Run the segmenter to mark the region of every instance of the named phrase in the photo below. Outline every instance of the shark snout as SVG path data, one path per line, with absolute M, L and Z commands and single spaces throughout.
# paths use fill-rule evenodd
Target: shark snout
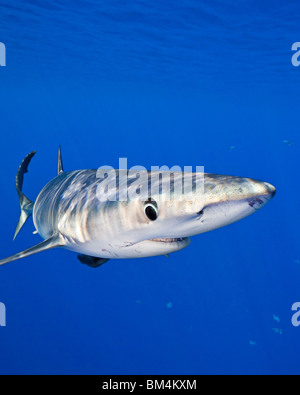
M 267 183 L 264 183 L 269 197 L 271 199 L 275 196 L 276 192 L 276 188 L 271 184 Z
M 249 180 L 249 196 L 246 200 L 248 201 L 249 206 L 256 210 L 260 209 L 274 197 L 276 193 L 276 189 L 272 184 L 265 182 L 257 181 L 253 180 Z
M 205 193 L 208 203 L 215 203 L 245 201 L 249 201 L 257 199 L 269 200 L 273 198 L 276 192 L 275 187 L 269 183 L 249 178 L 244 178 L 232 176 L 228 176 L 208 174 L 205 181 Z
M 201 225 L 197 230 L 193 229 L 193 234 L 202 233 L 228 225 L 252 214 L 264 207 L 275 195 L 276 191 L 275 187 L 267 182 L 259 181 L 253 179 L 219 175 L 207 174 L 205 180 L 205 203 L 202 212 L 203 214 L 200 221 Z

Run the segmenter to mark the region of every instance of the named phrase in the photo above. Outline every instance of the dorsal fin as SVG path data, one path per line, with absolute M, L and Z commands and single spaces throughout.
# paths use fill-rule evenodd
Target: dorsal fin
M 24 176 L 28 171 L 28 167 L 32 159 L 35 155 L 37 151 L 33 151 L 33 152 L 26 156 L 26 157 L 22 162 L 18 170 L 16 177 L 16 187 L 20 202 L 21 211 L 21 215 L 18 223 L 14 237 L 14 240 L 28 219 L 32 214 L 34 204 L 23 194 L 22 190 L 23 186 Z
M 58 175 L 64 172 L 62 157 L 61 150 L 61 146 L 59 146 L 58 156 L 57 171 L 57 175 Z

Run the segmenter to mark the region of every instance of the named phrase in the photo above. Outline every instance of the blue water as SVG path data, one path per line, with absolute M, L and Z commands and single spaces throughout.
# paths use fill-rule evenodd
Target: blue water
M 32 221 L 28 222 L 14 244 L 12 239 L 19 214 L 19 204 L 14 185 L 15 174 L 21 159 L 34 149 L 38 150 L 24 184 L 24 190 L 33 200 L 45 184 L 55 176 L 58 144 L 62 145 L 65 170 L 98 167 L 105 164 L 117 167 L 119 157 L 127 157 L 129 165 L 205 166 L 207 172 L 245 176 L 267 181 L 275 185 L 278 191 L 275 199 L 255 215 L 228 227 L 195 237 L 188 248 L 171 256 L 125 261 L 111 261 L 97 271 L 81 265 L 72 252 L 53 250 L 0 268 L 0 302 L 5 303 L 7 311 L 7 327 L 0 327 L 0 374 L 299 374 L 300 328 L 291 326 L 292 304 L 300 301 L 299 198 L 299 113 L 300 69 L 292 66 L 292 43 L 300 41 L 299 30 L 300 5 L 297 1 L 225 1 L 192 0 L 66 1 L 2 1 L 0 5 L 0 41 L 6 44 L 8 66 L 0 68 L 1 259 L 35 244 L 41 239 L 33 234 Z

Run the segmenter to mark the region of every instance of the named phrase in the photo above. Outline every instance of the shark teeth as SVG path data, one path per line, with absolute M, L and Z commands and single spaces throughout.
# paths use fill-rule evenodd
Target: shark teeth
M 151 241 L 158 242 L 166 242 L 170 243 L 175 242 L 181 242 L 185 240 L 185 238 L 154 238 L 156 239 L 151 239 Z

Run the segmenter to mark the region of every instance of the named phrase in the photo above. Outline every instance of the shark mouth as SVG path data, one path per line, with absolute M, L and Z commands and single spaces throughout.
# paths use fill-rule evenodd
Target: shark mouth
M 149 240 L 155 242 L 168 243 L 175 243 L 182 242 L 187 240 L 187 238 L 156 238 L 155 239 L 151 239 Z

